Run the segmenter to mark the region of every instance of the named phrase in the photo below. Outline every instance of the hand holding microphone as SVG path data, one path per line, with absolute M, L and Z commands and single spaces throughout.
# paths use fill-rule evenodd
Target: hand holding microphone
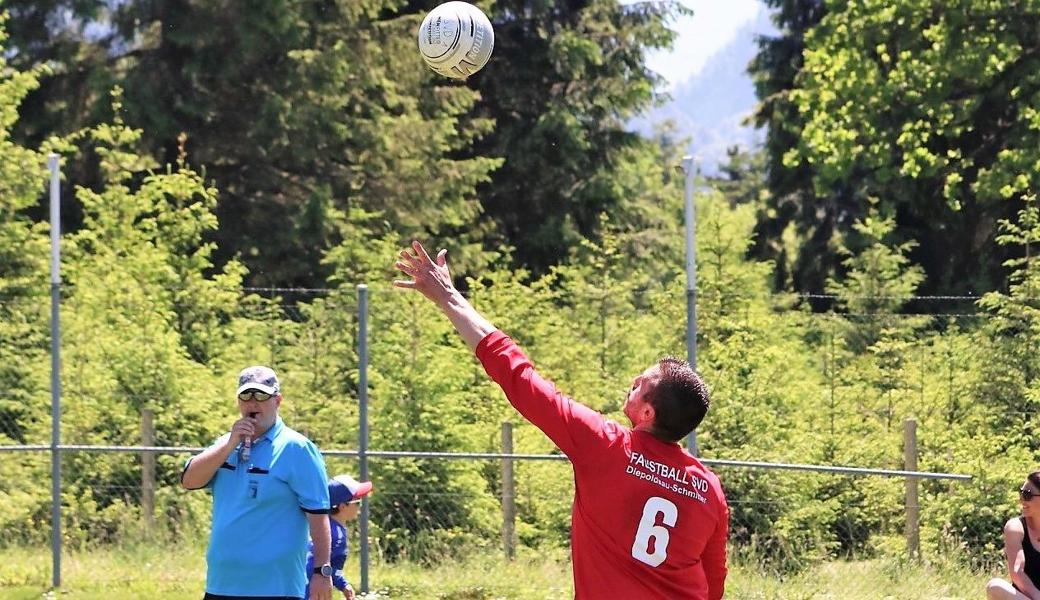
M 251 445 L 252 433 L 244 437 L 243 444 L 242 457 L 242 461 L 245 462 L 250 460 L 251 452 Z M 255 419 L 258 414 L 257 412 L 251 412 L 247 414 L 250 420 Z
M 240 460 L 244 461 L 248 460 L 250 455 L 252 438 L 257 430 L 257 425 L 255 418 L 260 413 L 252 412 L 233 423 L 228 444 L 230 448 L 239 453 Z

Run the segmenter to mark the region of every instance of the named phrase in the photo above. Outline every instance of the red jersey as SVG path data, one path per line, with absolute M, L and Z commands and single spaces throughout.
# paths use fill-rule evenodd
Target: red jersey
M 575 480 L 571 536 L 575 600 L 719 600 L 723 595 L 726 572 L 726 543 L 728 535 L 728 506 L 717 476 L 677 444 L 664 442 L 643 431 L 632 430 L 559 393 L 551 382 L 541 377 L 519 347 L 500 330 L 483 338 L 475 352 L 490 377 L 501 386 L 511 404 L 527 419 L 544 432 L 571 459 Z

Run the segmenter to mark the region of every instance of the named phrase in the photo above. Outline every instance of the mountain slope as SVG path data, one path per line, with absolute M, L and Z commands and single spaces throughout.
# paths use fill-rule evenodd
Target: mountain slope
M 762 138 L 762 133 L 743 123 L 753 110 L 757 100 L 751 79 L 745 69 L 757 52 L 756 39 L 758 35 L 773 35 L 776 31 L 766 10 L 761 10 L 756 19 L 739 29 L 732 42 L 712 56 L 701 71 L 676 87 L 671 94 L 672 100 L 632 120 L 629 124 L 629 128 L 649 136 L 659 124 L 670 121 L 674 124 L 677 137 L 688 140 L 687 151 L 697 157 L 703 171 L 710 174 L 718 172 L 718 163 L 725 161 L 726 149 L 735 145 L 748 148 L 758 145 Z

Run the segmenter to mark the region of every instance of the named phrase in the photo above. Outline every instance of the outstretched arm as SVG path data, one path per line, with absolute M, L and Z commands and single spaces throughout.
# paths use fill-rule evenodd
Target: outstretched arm
M 411 250 L 402 250 L 399 258 L 394 267 L 412 279 L 393 281 L 395 287 L 417 290 L 434 303 L 449 319 L 470 349 L 475 351 L 480 341 L 489 334 L 498 329 L 482 316 L 454 286 L 446 262 L 446 250 L 442 249 L 438 253 L 435 260 L 431 258 L 421 243 L 413 240 Z
M 598 456 L 598 453 L 580 453 L 580 448 L 592 447 L 599 448 L 604 439 L 612 437 L 615 430 L 605 424 L 603 416 L 559 393 L 553 384 L 539 375 L 528 358 L 515 343 L 473 308 L 467 300 L 454 288 L 445 260 L 446 250 L 441 250 L 433 260 L 420 243 L 413 241 L 411 251 L 403 250 L 394 267 L 411 277 L 410 281 L 395 281 L 394 286 L 418 290 L 445 313 L 470 349 L 474 351 L 490 377 L 501 386 L 511 404 L 527 419 L 549 436 L 560 449 L 574 460 Z

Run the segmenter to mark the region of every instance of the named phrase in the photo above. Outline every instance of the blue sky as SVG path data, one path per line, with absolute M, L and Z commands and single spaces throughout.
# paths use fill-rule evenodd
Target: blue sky
M 682 18 L 669 25 L 680 34 L 671 51 L 652 53 L 648 58 L 648 66 L 666 78 L 671 89 L 700 72 L 712 55 L 732 41 L 740 27 L 756 19 L 761 11 L 765 11 L 766 7 L 761 0 L 681 0 L 682 4 L 694 11 L 694 16 Z M 626 5 L 640 0 L 621 0 Z

